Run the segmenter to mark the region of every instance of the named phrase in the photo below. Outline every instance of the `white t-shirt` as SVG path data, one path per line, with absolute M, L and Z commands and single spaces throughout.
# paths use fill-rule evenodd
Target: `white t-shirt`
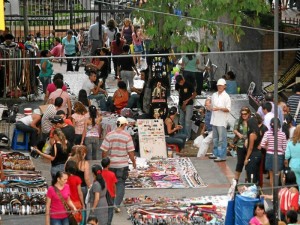
M 264 122 L 262 123 L 269 129 L 267 130 L 271 130 L 271 128 L 270 123 L 272 118 L 274 118 L 274 113 L 270 112 L 266 114 L 265 114 L 264 118 Z
M 222 126 L 226 128 L 227 126 L 228 121 L 231 109 L 231 101 L 230 96 L 225 92 L 227 91 L 223 91 L 220 95 L 216 92 L 212 95 L 211 100 L 212 109 L 213 108 L 218 107 L 222 108 L 226 108 L 230 111 L 229 112 L 217 111 L 212 111 L 211 122 L 210 120 L 211 125 L 220 127 Z
M 113 31 L 109 30 L 110 29 L 106 27 L 104 32 L 106 33 L 108 38 L 109 42 L 112 42 L 114 39 L 115 34 L 119 32 L 119 29 L 117 28 L 113 29 Z
M 91 91 L 95 86 L 95 84 L 88 79 L 89 80 L 86 80 L 83 84 L 82 89 L 83 89 L 87 92 L 87 96 L 90 96 L 92 94 Z

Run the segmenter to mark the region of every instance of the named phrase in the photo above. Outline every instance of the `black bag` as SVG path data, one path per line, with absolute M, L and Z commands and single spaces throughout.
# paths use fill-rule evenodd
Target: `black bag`
M 113 200 L 108 190 L 106 193 L 106 198 L 108 206 L 113 206 L 114 204 Z
M 75 47 L 76 55 L 79 56 L 80 55 L 80 51 L 78 47 L 78 43 L 76 39 L 76 37 L 74 37 L 75 43 Z

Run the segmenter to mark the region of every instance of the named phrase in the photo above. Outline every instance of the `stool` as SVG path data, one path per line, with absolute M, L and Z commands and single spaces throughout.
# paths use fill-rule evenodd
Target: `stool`
M 167 148 L 171 148 L 173 150 L 171 151 L 180 152 L 180 147 L 179 149 L 178 145 L 174 144 L 167 144 Z
M 13 133 L 13 137 L 11 146 L 13 150 L 29 150 L 29 135 L 25 132 L 22 131 L 15 128 Z M 19 136 L 20 136 L 22 135 L 23 140 L 20 143 L 18 140 Z

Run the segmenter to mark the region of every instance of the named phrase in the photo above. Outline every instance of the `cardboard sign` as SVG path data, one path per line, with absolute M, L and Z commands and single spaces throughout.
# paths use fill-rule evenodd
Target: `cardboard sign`
M 139 138 L 140 154 L 142 158 L 150 159 L 154 157 L 158 157 L 167 158 L 166 144 L 165 137 L 164 128 L 164 124 L 162 119 L 138 119 L 137 121 Z

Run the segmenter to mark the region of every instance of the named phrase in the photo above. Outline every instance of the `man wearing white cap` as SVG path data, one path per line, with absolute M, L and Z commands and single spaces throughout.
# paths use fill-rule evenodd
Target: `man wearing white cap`
M 125 194 L 125 182 L 128 176 L 129 167 L 128 162 L 128 155 L 132 162 L 135 169 L 136 167 L 136 162 L 134 156 L 134 150 L 135 152 L 134 144 L 132 138 L 129 133 L 124 130 L 128 123 L 127 119 L 124 117 L 119 117 L 116 122 L 117 126 L 115 130 L 108 133 L 105 138 L 100 148 L 101 148 L 103 152 L 102 154 L 102 158 L 109 157 L 111 162 L 109 169 L 114 172 L 116 176 L 118 181 L 116 185 L 116 196 L 114 202 L 115 207 L 116 205 L 116 212 L 120 212 L 120 205 L 122 201 Z
M 213 159 L 215 162 L 219 162 L 226 161 L 227 145 L 227 125 L 229 117 L 229 113 L 231 109 L 231 100 L 229 96 L 225 91 L 226 83 L 225 79 L 222 78 L 217 81 L 217 89 L 218 91 L 213 94 L 211 98 L 212 112 L 211 120 L 210 122 L 212 126 L 213 136 L 213 155 L 208 158 Z

